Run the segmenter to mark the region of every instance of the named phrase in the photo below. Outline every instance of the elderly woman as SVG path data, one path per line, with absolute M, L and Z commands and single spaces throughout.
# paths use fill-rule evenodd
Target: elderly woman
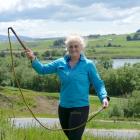
M 60 123 L 63 129 L 67 129 L 72 128 L 78 126 L 82 123 L 87 121 L 89 112 L 89 88 L 91 83 L 94 87 L 100 100 L 101 101 L 104 108 L 108 107 L 107 93 L 104 84 L 99 75 L 95 65 L 92 60 L 87 59 L 83 53 L 83 51 L 85 47 L 85 43 L 83 38 L 77 35 L 72 35 L 67 38 L 65 42 L 66 48 L 68 52 L 65 56 L 47 64 L 42 64 L 36 57 L 31 49 L 26 49 L 26 53 L 28 57 L 32 62 L 32 66 L 38 74 L 50 74 L 55 73 L 59 76 L 61 84 L 60 96 L 60 100 L 58 110 L 59 117 Z M 83 132 L 84 132 L 85 126 L 82 127 L 75 130 L 68 131 L 64 131 L 69 140 L 81 140 Z

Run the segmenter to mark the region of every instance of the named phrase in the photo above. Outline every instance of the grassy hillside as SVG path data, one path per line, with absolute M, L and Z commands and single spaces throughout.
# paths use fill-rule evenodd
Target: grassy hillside
M 102 36 L 97 39 L 89 39 L 88 42 L 88 46 L 90 46 L 86 49 L 89 50 L 88 53 L 90 52 L 90 55 L 88 56 L 92 56 L 91 55 L 97 58 L 98 57 L 102 56 L 106 56 L 114 58 L 134 58 L 139 57 L 140 53 L 139 54 L 140 50 L 140 41 L 127 41 L 126 38 L 127 34 L 124 35 L 108 35 Z M 112 46 L 108 47 L 103 47 L 106 46 L 110 43 L 113 46 L 111 47 Z M 120 48 L 119 46 L 120 44 Z
M 23 89 L 23 93 L 27 102 L 33 111 L 37 116 L 53 117 L 57 117 L 57 109 L 58 105 L 59 93 L 52 93 L 40 92 L 36 92 L 31 90 L 27 90 Z M 6 112 L 10 114 L 14 113 L 11 111 L 14 111 L 15 116 L 30 116 L 30 114 L 24 104 L 19 92 L 18 88 L 8 87 L 0 87 L 0 109 L 3 110 L 8 111 Z M 101 104 L 97 96 L 90 96 L 90 112 L 94 112 L 98 110 L 101 106 Z M 110 103 L 110 110 L 113 105 L 118 103 L 119 102 L 120 104 L 124 102 L 128 99 L 117 98 L 113 98 L 112 96 Z M 109 109 L 105 109 L 99 116 L 98 114 L 98 118 L 107 119 L 108 117 L 108 115 Z M 13 110 L 12 107 L 12 103 L 13 105 Z
M 41 52 L 46 50 L 45 49 L 52 45 L 53 44 L 53 40 L 36 40 L 38 41 L 30 42 L 24 42 L 23 40 L 23 42 L 25 45 L 26 46 L 33 49 L 35 51 Z M 9 42 L 0 42 L 0 51 L 5 50 L 7 50 L 8 52 L 9 48 Z M 21 48 L 22 51 L 22 48 L 19 44 L 18 42 L 12 42 L 12 45 L 13 49 L 17 50 L 18 52 Z
M 22 89 L 23 92 L 27 102 L 30 107 L 34 113 L 37 117 L 58 117 L 57 109 L 58 107 L 58 102 L 59 94 L 57 93 L 47 93 L 41 92 L 41 93 L 29 90 Z M 1 117 L 6 116 L 1 113 L 7 114 L 5 115 L 8 117 L 32 117 L 31 115 L 24 104 L 22 100 L 19 92 L 17 88 L 7 87 L 0 87 L 0 115 Z M 123 121 L 114 121 L 114 117 L 112 121 L 109 117 L 109 112 L 110 110 L 113 106 L 115 104 L 119 105 L 127 101 L 127 99 L 117 98 L 111 98 L 110 104 L 109 108 L 105 110 L 97 116 L 91 121 L 87 125 L 88 128 L 94 128 L 101 129 L 99 128 L 114 129 L 136 129 L 140 130 L 140 127 L 139 122 L 135 121 L 137 122 L 132 121 L 132 118 L 130 118 L 131 121 L 123 119 Z M 96 96 L 90 96 L 90 113 L 92 112 L 96 112 L 101 106 L 101 104 Z
M 87 44 L 87 48 L 86 48 L 85 52 L 87 56 L 93 58 L 91 57 L 97 58 L 103 56 L 105 56 L 115 58 L 140 58 L 140 40 L 134 41 L 127 41 L 126 38 L 127 34 L 123 34 L 125 35 L 103 35 L 97 38 L 89 38 L 86 40 Z M 33 49 L 33 50 L 42 54 L 44 52 L 49 49 L 52 49 L 52 47 L 54 40 L 37 40 L 33 42 L 25 42 L 25 45 L 28 47 Z M 0 51 L 5 50 L 9 51 L 9 46 L 8 42 L 0 42 Z M 21 48 L 19 44 L 17 42 L 13 42 L 13 48 L 17 51 L 19 52 Z M 108 47 L 104 47 L 110 43 L 113 46 Z M 56 50 L 62 52 L 62 47 L 61 49 L 58 49 Z M 131 34 L 129 35 L 134 35 L 132 34 Z

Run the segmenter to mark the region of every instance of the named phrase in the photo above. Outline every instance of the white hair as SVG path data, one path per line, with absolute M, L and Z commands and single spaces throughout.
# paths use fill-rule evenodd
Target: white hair
M 73 35 L 69 35 L 68 38 L 67 36 L 65 42 L 66 48 L 70 46 L 69 45 L 73 42 L 77 42 L 79 45 L 80 43 L 80 45 L 82 48 L 83 50 L 86 46 L 86 44 L 84 38 L 79 35 L 75 34 L 71 34 Z

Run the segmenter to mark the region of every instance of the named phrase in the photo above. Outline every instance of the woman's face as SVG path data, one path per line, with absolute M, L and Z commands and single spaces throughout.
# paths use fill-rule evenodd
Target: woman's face
M 75 41 L 76 42 L 70 42 L 68 47 L 68 51 L 71 57 L 75 57 L 79 56 L 82 50 L 82 45 L 81 47 L 80 43 Z

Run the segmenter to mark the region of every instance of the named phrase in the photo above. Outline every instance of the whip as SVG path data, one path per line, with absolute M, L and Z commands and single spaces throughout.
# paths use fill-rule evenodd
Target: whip
M 12 27 L 9 27 L 8 30 L 8 38 L 10 47 L 10 51 L 11 59 L 12 69 L 13 75 L 18 87 L 20 93 L 24 103 L 27 108 L 33 117 L 40 125 L 41 126 L 46 129 L 52 131 L 61 131 L 59 130 L 63 131 L 61 130 L 66 131 L 70 131 L 78 129 L 84 126 L 85 125 L 101 112 L 104 110 L 104 107 L 100 108 L 98 111 L 93 114 L 93 112 L 91 116 L 89 115 L 90 116 L 86 122 L 84 122 L 77 126 L 69 129 L 64 129 L 60 128 L 56 129 L 49 128 L 44 125 L 38 120 L 33 112 L 30 108 L 26 101 L 26 100 L 21 89 L 20 84 L 16 76 L 16 74 L 14 66 L 14 61 L 12 47 L 10 36 L 10 30 L 11 30 L 17 39 L 18 41 L 21 45 L 24 50 L 25 50 L 27 49 L 16 33 Z M 108 96 L 108 101 L 110 100 Z

